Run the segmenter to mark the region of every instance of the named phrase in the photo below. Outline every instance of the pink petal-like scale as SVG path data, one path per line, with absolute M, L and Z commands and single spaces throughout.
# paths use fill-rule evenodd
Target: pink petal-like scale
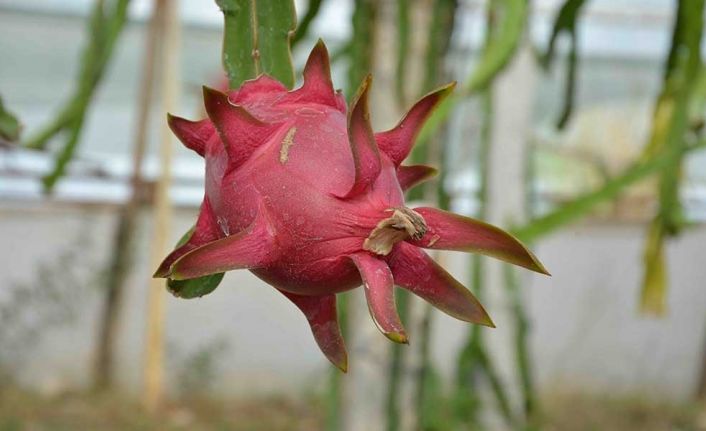
M 428 229 L 424 237 L 419 240 L 411 240 L 413 244 L 424 248 L 472 252 L 486 255 L 548 275 L 547 271 L 535 256 L 518 240 L 508 233 L 497 227 L 471 218 L 433 208 L 415 208 L 415 211 L 424 217 L 427 223 Z
M 429 257 L 425 252 L 410 244 L 403 242 L 397 245 L 390 256 L 389 263 L 396 284 L 405 289 L 424 299 L 437 308 L 453 317 L 469 322 L 491 327 L 495 326 L 483 307 L 473 294 Z
M 197 248 L 217 240 L 221 237 L 220 231 L 214 214 L 207 198 L 204 198 L 195 227 L 188 240 L 182 245 L 173 250 L 163 261 L 155 273 L 154 277 L 167 277 L 174 262 L 187 253 Z
M 298 295 L 284 291 L 280 291 L 298 307 L 303 312 L 309 323 L 315 339 L 320 348 L 327 358 L 335 365 L 345 373 L 347 370 L 347 355 L 343 339 L 337 317 L 336 302 L 336 296 L 332 294 L 319 296 L 308 296 Z
M 436 175 L 438 172 L 435 168 L 423 165 L 413 165 L 409 166 L 399 166 L 397 170 L 397 175 L 400 186 L 404 192 L 422 182 L 427 180 Z
M 393 163 L 398 166 L 408 156 L 412 149 L 414 142 L 424 123 L 438 103 L 446 97 L 454 88 L 457 83 L 453 82 L 431 92 L 418 101 L 403 118 L 393 129 L 375 134 L 375 139 L 381 151 L 385 152 Z
M 407 337 L 396 309 L 394 297 L 394 282 L 392 273 L 386 262 L 366 252 L 360 252 L 350 256 L 360 272 L 367 301 L 372 318 L 382 333 L 392 340 L 399 343 L 407 343 Z

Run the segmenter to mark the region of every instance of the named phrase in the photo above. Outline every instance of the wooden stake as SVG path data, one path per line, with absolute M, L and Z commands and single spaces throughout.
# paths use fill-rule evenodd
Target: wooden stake
M 152 279 L 149 286 L 144 373 L 144 390 L 143 403 L 148 412 L 154 413 L 161 404 L 163 396 L 164 320 L 164 281 L 160 279 Z M 173 138 L 165 119 L 162 123 L 160 149 L 160 176 L 157 182 L 154 203 L 152 267 L 156 267 L 168 250 L 168 242 L 171 230 L 172 215 L 169 191 L 171 183 L 171 167 L 173 151 Z M 178 71 L 179 25 L 176 0 L 156 0 L 155 8 L 161 8 L 164 15 L 164 29 L 161 40 L 162 57 L 161 80 L 162 110 L 166 112 L 175 110 L 179 87 Z

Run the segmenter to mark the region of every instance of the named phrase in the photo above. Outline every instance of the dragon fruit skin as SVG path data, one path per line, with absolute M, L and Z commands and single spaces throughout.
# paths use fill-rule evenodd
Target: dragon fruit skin
M 394 285 L 405 288 L 452 316 L 474 323 L 494 326 L 476 297 L 426 255 L 420 248 L 470 251 L 485 254 L 546 274 L 544 267 L 520 242 L 502 230 L 479 221 L 431 208 L 405 208 L 403 191 L 435 174 L 435 169 L 424 166 L 402 166 L 423 123 L 437 103 L 453 89 L 453 83 L 421 98 L 394 129 L 374 135 L 369 122 L 368 97 L 371 79 L 366 77 L 348 110 L 343 96 L 332 88 L 327 49 L 320 41 L 311 52 L 304 70 L 304 85 L 292 92 L 265 74 L 226 94 L 204 87 L 204 103 L 209 118 L 195 122 L 169 115 L 169 125 L 184 145 L 202 155 L 206 162 L 205 196 L 192 236 L 165 259 L 154 275 L 180 281 L 235 269 L 248 269 L 284 294 L 302 310 L 323 353 L 344 372 L 348 366 L 346 353 L 337 320 L 335 294 L 363 284 L 372 319 L 384 335 L 396 342 L 407 343 L 407 337 L 394 305 Z

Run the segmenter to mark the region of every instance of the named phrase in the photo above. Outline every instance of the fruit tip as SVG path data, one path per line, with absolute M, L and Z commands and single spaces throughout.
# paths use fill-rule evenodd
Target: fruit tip
M 490 328 L 496 328 L 495 324 L 491 318 L 486 312 L 484 316 L 480 321 L 476 322 L 477 323 L 482 326 L 484 326 Z
M 541 262 L 533 253 L 528 250 L 529 255 L 531 259 L 532 265 L 528 267 L 528 269 L 541 274 L 551 277 L 552 275 Z
M 206 85 L 203 85 L 202 88 L 203 95 L 205 100 L 217 97 L 228 97 L 225 94 L 216 89 L 210 87 Z
M 407 336 L 404 332 L 389 332 L 384 334 L 387 338 L 396 343 L 401 344 L 409 345 L 409 340 Z
M 358 97 L 364 93 L 368 90 L 372 82 L 372 78 L 373 78 L 371 73 L 367 73 L 361 82 L 357 93 Z
M 494 329 L 498 327 L 496 325 L 495 327 L 495 322 L 489 317 L 491 316 L 487 316 L 487 320 L 486 320 L 480 324 L 489 328 L 493 328 Z
M 171 274 L 170 273 L 171 268 L 169 267 L 165 267 L 163 262 L 159 267 L 158 267 L 154 273 L 153 272 L 152 278 L 169 278 Z
M 319 37 L 315 45 L 315 48 L 322 48 L 327 50 L 327 48 L 325 42 L 324 43 L 323 38 Z
M 537 266 L 536 272 L 537 272 L 549 277 L 552 277 L 552 275 L 541 263 L 537 262 L 538 265 Z
M 175 134 L 179 135 L 177 131 L 177 130 L 181 124 L 179 123 L 185 123 L 186 121 L 182 118 L 177 116 L 170 113 L 166 113 L 167 124 L 169 127 Z
M 349 112 L 349 120 L 358 106 L 363 110 L 364 115 L 367 115 L 368 110 L 368 106 L 367 95 L 372 79 L 372 74 L 368 73 L 362 81 L 355 94 L 351 101 Z
M 441 87 L 439 91 L 440 94 L 442 98 L 446 98 L 447 97 L 453 92 L 457 85 L 457 81 L 451 81 L 451 82 Z

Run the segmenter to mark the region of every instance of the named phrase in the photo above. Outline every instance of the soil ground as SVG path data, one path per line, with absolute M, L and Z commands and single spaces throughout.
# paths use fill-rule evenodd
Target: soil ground
M 119 395 L 78 393 L 47 397 L 12 389 L 0 390 L 0 431 L 182 431 L 314 431 L 323 429 L 324 417 L 323 402 L 312 397 L 296 400 L 275 397 L 244 400 L 216 400 L 204 398 L 171 402 L 155 415 L 147 415 L 136 401 Z M 706 417 L 700 416 L 697 405 L 673 405 L 636 399 L 598 397 L 575 394 L 546 396 L 543 403 L 544 415 L 540 431 L 706 431 Z

